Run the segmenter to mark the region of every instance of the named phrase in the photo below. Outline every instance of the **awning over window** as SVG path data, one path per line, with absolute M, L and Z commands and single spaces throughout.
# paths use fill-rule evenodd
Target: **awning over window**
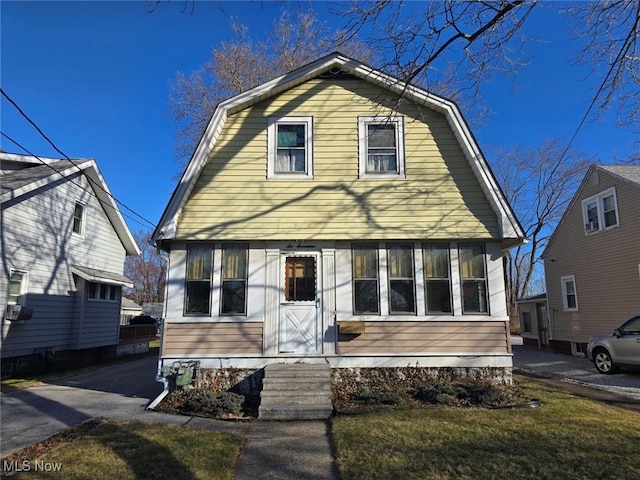
M 77 275 L 86 280 L 92 282 L 133 288 L 133 284 L 131 280 L 124 276 L 119 274 L 76 265 L 72 265 L 71 268 L 72 273 Z

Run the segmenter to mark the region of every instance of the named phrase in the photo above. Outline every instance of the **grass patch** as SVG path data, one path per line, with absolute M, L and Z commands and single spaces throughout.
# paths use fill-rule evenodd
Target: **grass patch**
M 205 479 L 231 479 L 236 463 L 244 442 L 242 438 L 231 434 L 194 429 L 186 427 L 135 422 L 91 420 L 3 459 L 3 465 L 15 460 L 19 466 L 26 460 L 31 467 L 30 471 L 19 474 L 11 478 L 46 479 L 96 479 L 106 478 L 140 480 L 146 479 L 177 478 L 186 480 Z M 36 471 L 36 460 L 42 465 L 58 466 L 58 471 Z
M 637 413 L 527 384 L 524 389 L 528 397 L 542 400 L 543 407 L 534 409 L 488 409 L 435 406 L 420 408 L 388 408 L 356 415 L 337 416 L 333 424 L 333 436 L 337 453 L 336 461 L 342 480 L 408 479 L 427 478 L 434 480 L 497 479 L 578 479 L 607 478 L 620 480 L 640 478 L 640 433 Z

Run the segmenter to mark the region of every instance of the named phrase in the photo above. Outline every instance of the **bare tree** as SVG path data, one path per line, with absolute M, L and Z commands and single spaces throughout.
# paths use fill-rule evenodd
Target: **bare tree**
M 384 69 L 397 71 L 404 81 L 413 82 L 422 77 L 421 84 L 439 76 L 443 61 L 455 64 L 460 76 L 466 79 L 466 88 L 478 93 L 482 83 L 486 83 L 494 71 L 515 72 L 526 60 L 521 53 L 525 40 L 522 28 L 533 9 L 542 3 L 536 0 L 490 0 L 472 1 L 444 0 L 433 2 L 415 3 L 389 0 L 373 1 L 353 0 L 340 13 L 347 18 L 347 31 L 349 35 L 357 35 L 366 31 L 373 32 L 362 38 L 384 53 L 387 62 Z M 619 123 L 636 128 L 640 122 L 640 0 L 600 0 L 594 1 L 545 3 L 546 8 L 554 8 L 567 15 L 569 23 L 573 23 L 573 34 L 585 45 L 575 58 L 578 63 L 587 65 L 602 78 L 599 88 L 594 92 L 592 105 L 601 110 L 614 105 L 618 110 Z
M 307 64 L 325 54 L 338 50 L 366 62 L 372 60 L 372 51 L 361 43 L 345 37 L 344 32 L 332 30 L 320 23 L 313 11 L 300 11 L 293 17 L 288 11 L 284 11 L 274 24 L 273 35 L 264 40 L 252 41 L 246 27 L 232 20 L 235 38 L 224 42 L 211 50 L 211 57 L 201 66 L 189 74 L 178 73 L 169 99 L 169 105 L 172 116 L 178 126 L 176 151 L 180 164 L 184 165 L 200 138 L 218 103 L 271 79 Z
M 560 141 L 553 139 L 534 149 L 526 149 L 519 147 L 506 152 L 497 152 L 492 167 L 496 176 L 521 223 L 528 242 L 506 252 L 507 299 L 512 312 L 515 312 L 516 299 L 536 293 L 534 285 L 537 277 L 541 276 L 541 256 L 549 238 L 565 211 L 585 173 L 595 160 L 572 150 L 566 151 Z
M 133 288 L 129 294 L 124 295 L 139 304 L 146 302 L 163 302 L 164 296 L 166 277 L 166 262 L 160 255 L 158 251 L 151 243 L 151 231 L 141 230 L 133 235 L 142 253 L 138 256 L 127 257 L 125 261 L 125 276 L 132 280 L 133 284 Z

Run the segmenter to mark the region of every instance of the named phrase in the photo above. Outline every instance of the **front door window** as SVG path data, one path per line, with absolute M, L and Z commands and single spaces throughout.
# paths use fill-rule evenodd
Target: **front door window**
M 312 301 L 316 299 L 316 278 L 315 257 L 287 257 L 285 267 L 285 301 Z

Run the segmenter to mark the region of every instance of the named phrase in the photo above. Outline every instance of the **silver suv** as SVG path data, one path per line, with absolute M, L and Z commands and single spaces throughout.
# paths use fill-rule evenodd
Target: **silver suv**
M 587 347 L 587 354 L 589 359 L 593 361 L 596 368 L 600 373 L 610 374 L 616 372 L 620 366 L 636 367 L 640 369 L 640 313 L 627 321 L 618 328 L 614 330 L 612 334 L 596 335 L 590 338 Z

